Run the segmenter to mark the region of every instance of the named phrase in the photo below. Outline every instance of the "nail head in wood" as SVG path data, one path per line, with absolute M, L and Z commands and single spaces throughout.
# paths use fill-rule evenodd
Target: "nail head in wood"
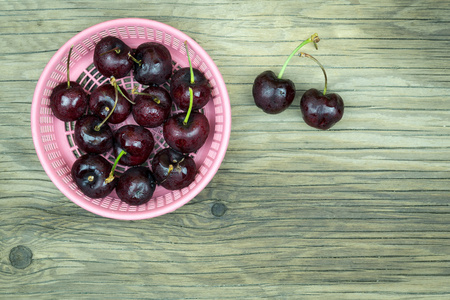
M 214 216 L 219 217 L 223 216 L 227 210 L 227 206 L 222 203 L 215 203 L 211 208 L 211 212 Z
M 32 252 L 28 247 L 21 245 L 20 245 L 11 249 L 9 256 L 9 259 L 12 266 L 18 269 L 23 269 L 27 267 L 31 264 L 32 260 Z

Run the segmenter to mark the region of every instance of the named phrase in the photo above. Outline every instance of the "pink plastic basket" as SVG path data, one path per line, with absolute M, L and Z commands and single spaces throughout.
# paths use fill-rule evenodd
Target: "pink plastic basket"
M 84 209 L 104 217 L 127 220 L 133 220 L 151 218 L 171 212 L 185 204 L 203 190 L 215 175 L 225 155 L 229 140 L 231 128 L 231 112 L 229 99 L 225 84 L 218 69 L 210 57 L 195 41 L 185 34 L 165 24 L 150 20 L 133 18 L 107 21 L 91 27 L 77 34 L 61 47 L 50 60 L 40 77 L 33 98 L 31 113 L 31 123 L 32 135 L 37 154 L 44 169 L 53 182 L 65 196 Z M 93 51 L 97 42 L 102 38 L 109 35 L 119 37 L 132 48 L 136 48 L 139 44 L 149 41 L 156 41 L 166 46 L 171 53 L 174 64 L 174 69 L 189 66 L 184 45 L 187 40 L 193 66 L 204 73 L 213 89 L 213 102 L 208 103 L 203 110 L 209 121 L 211 130 L 205 145 L 193 155 L 198 168 L 198 173 L 194 182 L 188 187 L 181 190 L 170 191 L 158 186 L 155 191 L 152 199 L 146 204 L 138 206 L 130 206 L 120 200 L 114 192 L 102 199 L 92 199 L 84 195 L 77 187 L 72 179 L 70 169 L 75 160 L 82 154 L 73 141 L 74 122 L 65 123 L 54 117 L 49 106 L 49 97 L 54 87 L 61 82 L 66 81 L 66 73 L 67 57 L 70 47 L 74 46 L 71 58 L 70 73 L 71 79 L 79 82 L 89 92 L 109 79 L 99 74 L 93 64 Z M 155 148 L 148 162 L 149 167 L 151 159 L 158 150 L 167 146 L 164 141 L 161 127 L 151 130 L 155 138 Z M 134 81 L 132 75 L 118 80 L 119 85 L 129 91 L 138 83 Z M 136 124 L 131 115 L 123 124 L 112 126 L 113 130 L 124 124 Z M 110 152 L 104 155 L 112 163 L 115 159 Z M 125 166 L 119 166 L 117 170 L 126 170 Z

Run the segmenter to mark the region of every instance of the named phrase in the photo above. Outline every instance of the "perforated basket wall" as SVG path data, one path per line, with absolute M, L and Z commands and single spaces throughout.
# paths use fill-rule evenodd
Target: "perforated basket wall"
M 225 84 L 219 71 L 210 57 L 195 41 L 185 34 L 165 24 L 150 20 L 133 18 L 108 21 L 89 28 L 76 35 L 60 48 L 50 60 L 40 77 L 33 98 L 31 113 L 31 126 L 33 139 L 38 157 L 46 173 L 62 193 L 79 206 L 91 212 L 105 217 L 128 220 L 151 218 L 173 211 L 191 200 L 207 185 L 217 172 L 224 157 L 228 144 L 231 128 L 231 113 L 230 104 Z M 120 200 L 114 192 L 102 199 L 92 199 L 84 195 L 77 187 L 71 177 L 71 166 L 78 157 L 83 154 L 73 142 L 74 122 L 65 123 L 55 118 L 49 106 L 49 98 L 53 88 L 60 83 L 66 81 L 66 74 L 67 57 L 70 47 L 74 45 L 70 65 L 70 78 L 79 82 L 88 93 L 109 80 L 102 76 L 93 65 L 93 51 L 97 42 L 102 38 L 109 35 L 119 37 L 133 49 L 142 43 L 152 41 L 165 45 L 171 52 L 174 70 L 189 65 L 183 41 L 188 41 L 190 55 L 193 66 L 205 74 L 213 90 L 213 102 L 209 103 L 201 110 L 209 120 L 211 131 L 204 146 L 192 155 L 197 165 L 198 173 L 195 180 L 189 187 L 175 191 L 170 191 L 158 186 L 151 200 L 146 204 L 138 206 L 130 206 Z M 155 148 L 147 163 L 150 167 L 151 159 L 158 150 L 167 147 L 162 134 L 162 127 L 150 129 L 155 139 Z M 118 79 L 119 85 L 131 94 L 131 90 L 135 85 L 141 90 L 146 88 L 133 80 L 132 73 L 129 77 Z M 110 127 L 114 130 L 125 124 L 136 124 L 131 115 L 125 122 Z M 104 155 L 109 161 L 114 162 L 114 158 L 111 152 Z M 125 171 L 127 167 L 118 165 L 118 173 Z M 173 112 L 178 109 L 173 105 Z

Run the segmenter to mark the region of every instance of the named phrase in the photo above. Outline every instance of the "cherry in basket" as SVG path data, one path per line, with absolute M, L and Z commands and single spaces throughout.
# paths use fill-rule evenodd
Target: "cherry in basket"
M 193 93 L 192 88 L 189 88 L 190 96 L 190 107 L 188 112 L 181 112 L 170 117 L 163 125 L 163 135 L 167 144 L 174 149 L 183 153 L 188 153 L 195 152 L 203 146 L 207 139 L 210 129 L 209 122 L 206 116 L 201 113 L 196 111 L 192 112 Z
M 94 51 L 94 55 L 93 62 L 95 66 L 102 75 L 108 78 L 112 76 L 116 78 L 121 78 L 127 76 L 130 72 L 133 67 L 133 62 L 130 56 L 132 51 L 130 47 L 120 39 L 116 37 L 110 36 L 106 36 L 99 41 L 96 45 Z
M 159 85 L 168 81 L 172 74 L 172 58 L 169 50 L 162 44 L 155 42 L 147 42 L 139 45 L 136 50 L 133 57 L 131 57 L 134 62 L 134 79 L 138 82 L 144 85 L 148 85 L 152 84 Z
M 126 120 L 130 114 L 134 103 L 126 90 L 119 87 L 114 77 L 110 77 L 110 82 L 102 85 L 98 87 L 90 94 L 89 107 L 92 112 L 103 119 L 107 119 L 107 122 L 114 124 L 118 124 Z
M 170 148 L 165 148 L 156 153 L 152 161 L 152 169 L 158 184 L 169 190 L 176 190 L 184 188 L 190 185 L 194 180 L 197 173 L 196 164 L 192 157 L 183 154 Z
M 134 166 L 142 164 L 148 159 L 154 147 L 155 142 L 152 133 L 147 129 L 141 126 L 130 124 L 120 127 L 114 134 L 114 153 L 117 158 L 123 149 L 127 153 L 121 158 L 119 162 L 128 166 Z
M 82 150 L 87 153 L 92 153 L 101 154 L 106 152 L 112 149 L 113 145 L 113 133 L 109 125 L 105 123 L 105 120 L 102 121 L 99 116 L 93 115 L 85 115 L 76 121 L 74 133 L 74 141 L 77 146 Z
M 197 110 L 205 106 L 208 102 L 212 100 L 212 90 L 207 79 L 203 73 L 197 69 L 192 67 L 192 63 L 190 57 L 187 42 L 185 42 L 186 51 L 189 64 L 189 68 L 181 68 L 172 75 L 170 88 L 170 92 L 173 100 L 179 108 L 184 111 L 188 111 L 190 104 L 190 93 L 189 89 L 191 88 L 193 92 L 193 100 L 192 109 Z
M 116 188 L 117 195 L 121 200 L 130 205 L 141 205 L 147 203 L 152 197 L 156 187 L 156 182 L 153 174 L 148 167 L 138 166 L 127 169 L 119 178 Z
M 70 80 L 70 75 L 69 71 L 71 52 L 72 54 L 73 45 L 69 51 L 67 62 L 67 82 L 61 83 L 54 88 L 50 96 L 50 107 L 54 115 L 59 119 L 65 122 L 75 121 L 79 118 L 86 112 L 88 105 L 88 95 L 80 85 L 76 82 Z
M 162 87 L 156 86 L 150 86 L 141 92 L 132 91 L 136 96 L 134 100 L 135 104 L 132 108 L 132 115 L 137 124 L 145 127 L 154 128 L 159 126 L 170 116 L 172 104 L 172 100 L 168 91 Z
M 71 173 L 73 179 L 80 190 L 87 196 L 93 198 L 102 198 L 108 196 L 115 188 L 117 181 L 117 179 L 107 180 L 112 170 L 112 166 L 103 156 L 96 154 L 85 154 L 77 159 L 72 166 Z

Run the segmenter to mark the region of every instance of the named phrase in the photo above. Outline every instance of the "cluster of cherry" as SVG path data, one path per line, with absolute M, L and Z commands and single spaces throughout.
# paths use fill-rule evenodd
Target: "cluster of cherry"
M 114 190 L 119 198 L 130 205 L 140 205 L 150 201 L 157 184 L 169 190 L 177 190 L 188 186 L 194 181 L 197 171 L 196 163 L 189 154 L 201 148 L 206 141 L 210 130 L 209 121 L 199 110 L 213 98 L 211 86 L 202 72 L 192 67 L 187 42 L 185 44 L 189 67 L 173 70 L 172 58 L 169 50 L 162 44 L 155 42 L 146 42 L 133 49 L 118 37 L 108 36 L 101 39 L 95 46 L 93 62 L 98 72 L 110 81 L 96 88 L 89 94 L 79 83 L 69 80 L 69 67 L 72 47 L 69 52 L 67 62 L 67 82 L 63 82 L 54 88 L 50 97 L 50 106 L 55 117 L 65 122 L 75 122 L 74 143 L 85 153 L 74 162 L 71 171 L 74 182 L 85 195 L 92 198 L 104 198 Z M 162 125 L 163 136 L 168 147 L 158 151 L 150 162 L 151 168 L 146 165 L 155 145 L 154 137 L 148 128 L 155 128 Z M 131 75 L 139 84 L 149 86 L 139 93 L 134 87 L 131 93 L 134 98 L 124 89 L 120 87 L 116 80 Z M 114 172 L 118 163 L 129 167 L 119 176 Z M 111 150 L 115 157 L 115 161 L 112 165 L 103 155 Z M 132 115 L 136 124 L 121 124 Z M 118 129 L 113 131 L 109 124 L 118 124 Z M 172 113 L 173 102 L 180 112 Z M 169 91 L 164 88 L 165 83 L 170 87 Z

